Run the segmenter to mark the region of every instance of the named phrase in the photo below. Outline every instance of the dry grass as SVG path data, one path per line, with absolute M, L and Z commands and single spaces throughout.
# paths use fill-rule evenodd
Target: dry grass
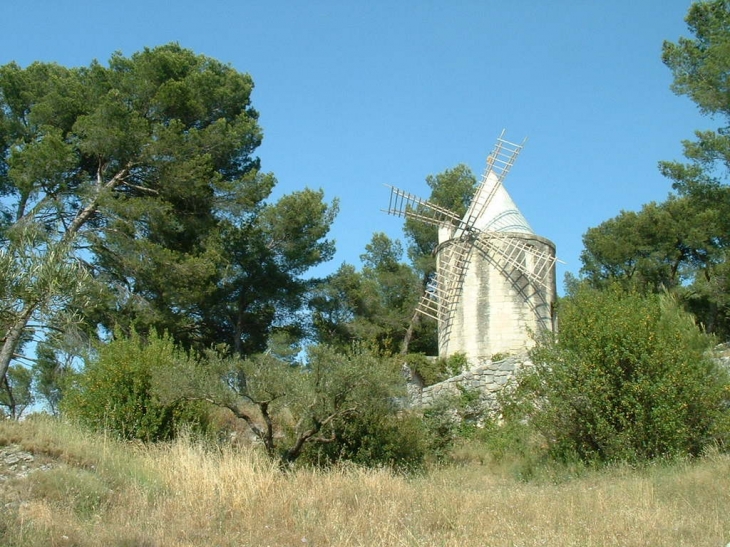
M 253 450 L 210 449 L 185 439 L 166 446 L 131 446 L 86 435 L 72 428 L 45 421 L 0 424 L 0 444 L 19 441 L 28 449 L 53 455 L 63 464 L 49 472 L 37 472 L 20 484 L 0 486 L 0 512 L 0 544 L 10 546 L 199 546 L 316 546 L 320 545 L 469 546 L 724 546 L 730 538 L 730 457 L 714 454 L 699 462 L 668 465 L 637 471 L 624 469 L 591 473 L 560 484 L 520 483 L 486 466 L 473 465 L 440 469 L 418 477 L 397 476 L 387 471 L 343 468 L 328 472 L 307 470 L 283 474 Z M 25 493 L 20 504 L 11 501 L 20 491 Z

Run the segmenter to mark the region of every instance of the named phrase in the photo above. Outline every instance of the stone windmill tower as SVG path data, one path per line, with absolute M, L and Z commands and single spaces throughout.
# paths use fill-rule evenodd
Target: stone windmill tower
M 503 139 L 504 130 L 487 160 L 486 169 L 465 215 L 460 217 L 449 210 L 392 187 L 388 212 L 396 216 L 413 218 L 439 227 L 439 244 L 436 250 L 437 269 L 418 305 L 417 311 L 438 321 L 439 357 L 447 357 L 460 352 L 466 354 L 472 367 L 492 358 L 494 354 L 513 354 L 523 352 L 533 344 L 531 332 L 556 331 L 554 307 L 557 298 L 555 276 L 555 244 L 535 234 L 502 183 L 524 145 L 511 143 Z

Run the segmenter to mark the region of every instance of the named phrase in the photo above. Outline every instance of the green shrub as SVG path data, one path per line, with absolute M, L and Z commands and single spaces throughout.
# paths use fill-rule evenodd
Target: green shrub
M 447 358 L 431 358 L 421 354 L 408 354 L 406 357 L 406 363 L 414 373 L 418 374 L 423 381 L 424 386 L 434 385 L 459 374 L 466 370 L 468 365 L 465 353 L 457 353 Z
M 370 412 L 356 415 L 337 429 L 335 442 L 316 445 L 306 456 L 306 461 L 311 464 L 320 465 L 330 465 L 338 462 L 349 461 L 368 467 L 386 466 L 398 470 L 414 471 L 422 468 L 425 461 L 427 443 L 426 432 L 420 417 L 412 413 L 383 412 L 371 410 Z
M 405 380 L 392 357 L 383 357 L 364 347 L 356 345 L 345 351 L 322 345 L 308 347 L 306 362 L 293 364 L 269 354 L 256 354 L 245 359 L 231 358 L 213 351 L 205 352 L 206 359 L 198 362 L 179 360 L 175 368 L 155 390 L 165 401 L 188 400 L 202 400 L 226 410 L 258 440 L 270 458 L 287 469 L 301 458 L 310 463 L 328 463 L 346 459 L 369 465 L 391 464 L 397 467 L 409 466 L 420 459 L 418 444 L 402 444 L 402 438 L 411 434 L 400 431 L 412 426 L 410 419 L 401 415 L 401 403 L 406 393 Z
M 182 425 L 198 429 L 204 429 L 208 421 L 204 403 L 180 401 L 164 403 L 157 398 L 152 387 L 154 376 L 163 377 L 172 369 L 176 361 L 191 359 L 188 355 L 176 349 L 170 336 L 159 336 L 153 332 L 144 340 L 134 332 L 129 338 L 119 337 L 108 343 L 99 344 L 96 353 L 87 359 L 85 368 L 76 377 L 68 393 L 61 402 L 61 409 L 64 414 L 95 430 L 111 432 L 124 439 L 137 439 L 145 441 L 171 440 Z
M 581 286 L 560 304 L 560 336 L 539 341 L 531 356 L 536 368 L 519 377 L 516 389 L 502 398 L 505 419 L 520 422 L 528 421 L 543 437 L 550 455 L 563 461 L 580 460 L 584 462 L 634 461 L 681 455 L 698 455 L 709 445 L 727 438 L 727 416 L 730 397 L 727 373 L 706 355 L 711 340 L 698 329 L 690 315 L 681 310 L 674 300 L 666 296 L 643 296 L 613 288 L 601 291 Z
M 472 438 L 493 419 L 489 408 L 485 403 L 479 391 L 457 386 L 458 393 L 448 394 L 439 396 L 432 404 L 423 411 L 423 419 L 427 434 L 427 446 L 429 454 L 437 460 L 444 460 L 452 448 L 459 440 Z

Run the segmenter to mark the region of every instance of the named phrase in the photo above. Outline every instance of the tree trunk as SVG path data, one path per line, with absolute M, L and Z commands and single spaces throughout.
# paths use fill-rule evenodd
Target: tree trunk
M 405 355 L 408 353 L 409 345 L 412 339 L 415 329 L 415 327 L 419 325 L 421 320 L 421 315 L 416 309 L 412 316 L 405 334 L 401 347 L 401 355 Z M 424 274 L 422 281 L 421 294 L 423 294 L 427 289 L 429 280 L 432 275 L 428 272 Z
M 90 203 L 89 203 L 78 212 L 62 236 L 62 242 L 70 242 L 75 238 L 81 228 L 93 215 L 97 210 L 101 193 L 105 190 L 109 191 L 123 184 L 131 166 L 127 166 L 116 174 L 108 182 L 103 183 L 100 166 L 97 175 L 97 183 L 96 194 Z M 25 307 L 8 329 L 0 349 L 0 378 L 5 378 L 8 369 L 13 356 L 16 352 L 23 332 L 33 314 L 42 302 L 36 300 L 25 303 Z
M 22 334 L 38 304 L 39 303 L 33 301 L 25 304 L 27 305 L 18 316 L 8 330 L 0 350 L 0 379 L 6 378 L 6 374 L 13 356 L 16 353 Z
M 7 376 L 0 378 L 0 386 L 6 392 L 8 399 L 7 403 L 10 410 L 11 416 L 13 420 L 17 419 L 16 403 L 10 386 L 9 381 Z
M 414 333 L 415 328 L 420 322 L 420 313 L 416 311 L 413 315 L 410 321 L 403 340 L 401 347 L 401 355 L 406 355 L 408 352 L 409 345 Z

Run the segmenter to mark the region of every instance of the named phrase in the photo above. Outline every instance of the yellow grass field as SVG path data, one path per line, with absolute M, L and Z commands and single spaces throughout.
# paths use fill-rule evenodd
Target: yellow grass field
M 58 422 L 34 419 L 22 423 L 0 422 L 0 448 L 12 447 L 34 455 L 32 467 L 45 466 L 23 478 L 7 472 L 0 484 L 0 544 L 4 546 L 366 546 L 661 546 L 724 547 L 730 540 L 730 457 L 713 453 L 698 461 L 658 465 L 638 470 L 623 468 L 583 473 L 580 477 L 558 483 L 517 481 L 498 469 L 476 464 L 438 468 L 418 476 L 401 476 L 388 471 L 345 467 L 330 471 L 302 470 L 283 474 L 253 449 L 209 448 L 185 439 L 167 445 L 149 446 L 127 444 L 88 434 Z

